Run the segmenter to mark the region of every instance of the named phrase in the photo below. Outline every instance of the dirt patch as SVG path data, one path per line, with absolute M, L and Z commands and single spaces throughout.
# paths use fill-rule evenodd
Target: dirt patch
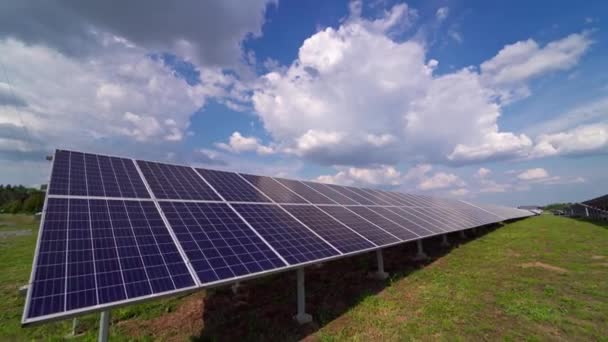
M 595 255 L 590 258 L 593 260 L 601 260 L 606 258 L 606 256 L 600 255 Z
M 540 268 L 551 271 L 559 273 L 567 273 L 568 271 L 569 270 L 563 268 L 547 264 L 540 262 L 531 262 L 529 263 L 525 263 L 520 265 L 521 267 L 526 268 L 532 268 L 532 267 L 536 268 Z
M 204 325 L 203 318 L 204 293 L 193 295 L 185 299 L 183 303 L 174 311 L 149 320 L 129 320 L 118 323 L 118 326 L 122 328 L 127 334 L 136 338 L 141 338 L 145 336 L 154 336 L 155 339 L 165 341 L 181 341 L 188 340 L 190 336 L 197 335 Z

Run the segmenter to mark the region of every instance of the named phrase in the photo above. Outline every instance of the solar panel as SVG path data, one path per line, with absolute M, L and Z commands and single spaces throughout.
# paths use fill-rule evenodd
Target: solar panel
M 277 205 L 271 204 L 232 204 L 235 209 L 290 265 L 313 261 L 339 255 L 339 252 L 287 213 Z
M 303 205 L 283 205 L 283 207 L 299 220 L 326 240 L 341 251 L 343 253 L 356 252 L 374 247 L 375 245 L 341 223 L 337 221 L 319 209 L 313 206 Z
M 40 235 L 38 252 L 34 265 L 33 281 L 30 285 L 30 299 L 26 313 L 26 320 L 35 320 L 45 316 L 69 313 L 94 306 L 99 307 L 133 300 L 153 294 L 168 293 L 193 287 L 196 284 L 152 201 L 48 198 L 46 212 Z
M 437 222 L 430 221 L 423 217 L 421 217 L 419 213 L 413 211 L 415 208 L 410 208 L 402 207 L 404 208 L 392 207 L 387 207 L 386 209 L 410 221 L 423 228 L 436 234 L 445 232 L 446 230 L 442 229 Z
M 409 220 L 402 216 L 400 216 L 387 208 L 381 207 L 369 207 L 369 209 L 381 215 L 405 228 L 413 232 L 419 236 L 423 237 L 436 234 L 434 232 L 423 227 Z
M 348 198 L 356 202 L 355 204 L 370 205 L 375 205 L 376 203 L 357 193 L 345 187 L 331 184 L 325 184 L 327 187 L 334 191 L 339 193 Z M 342 203 L 338 202 L 341 204 L 345 204 L 346 203 Z
M 350 211 L 344 207 L 338 206 L 324 206 L 319 208 L 334 218 L 347 226 L 378 246 L 383 246 L 392 244 L 400 241 L 399 239 Z
M 156 198 L 163 199 L 205 200 L 211 200 L 220 201 L 219 197 L 200 177 L 192 168 L 184 166 L 173 165 L 144 161 L 138 160 L 137 162 L 147 182 Z
M 50 195 L 64 195 L 100 197 L 150 198 L 146 189 L 131 159 L 102 156 L 77 152 L 58 150 L 55 156 L 49 190 Z
M 58 150 L 55 155 L 23 319 L 24 324 L 65 317 L 174 293 L 237 281 L 271 272 L 323 261 L 354 253 L 377 249 L 399 243 L 509 219 L 530 216 L 529 212 L 500 206 L 482 205 L 433 197 L 219 171 L 62 150 Z
M 202 284 L 210 283 L 218 281 L 261 272 L 285 266 L 281 260 L 249 226 L 225 203 L 210 203 L 178 202 L 162 201 L 160 205 Z
M 204 169 L 197 169 L 197 172 L 202 175 L 209 184 L 227 201 L 260 202 L 271 202 L 271 200 L 262 193 L 256 189 L 240 176 L 236 173 L 212 170 Z
M 281 203 L 310 203 L 294 192 L 290 190 L 277 181 L 270 177 L 252 175 L 248 174 L 240 174 L 244 178 L 258 189 L 264 193 L 267 197 L 271 198 L 274 202 Z
M 415 239 L 419 237 L 418 235 L 402 226 L 396 223 L 377 213 L 369 208 L 358 206 L 349 207 L 349 211 L 350 210 L 372 223 L 380 227 L 395 236 L 404 241 Z
M 329 204 L 353 205 L 359 204 L 359 203 L 348 197 L 336 191 L 326 184 L 317 183 L 313 182 L 303 182 L 304 184 L 325 196 L 333 201 L 333 202 Z M 319 202 L 314 204 L 320 204 Z
M 313 204 L 336 204 L 336 202 L 309 186 L 303 182 L 295 180 L 291 180 L 278 178 L 273 178 L 278 182 L 308 201 Z

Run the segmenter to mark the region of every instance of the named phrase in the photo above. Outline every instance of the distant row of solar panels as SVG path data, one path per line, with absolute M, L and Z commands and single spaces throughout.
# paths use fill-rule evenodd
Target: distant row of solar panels
M 417 195 L 244 174 L 76 152 L 57 150 L 55 155 L 23 319 L 24 324 L 61 318 L 156 297 L 240 280 L 433 236 L 531 215 L 528 211 Z

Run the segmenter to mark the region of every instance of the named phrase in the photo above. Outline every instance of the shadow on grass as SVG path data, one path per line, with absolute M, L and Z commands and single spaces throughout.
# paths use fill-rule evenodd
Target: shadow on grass
M 498 224 L 476 229 L 476 235 L 469 231 L 465 239 L 461 239 L 459 233 L 450 233 L 448 237 L 451 243 L 451 247 L 441 247 L 441 236 L 424 240 L 424 248 L 430 259 L 423 262 L 416 262 L 412 259 L 416 252 L 416 243 L 408 243 L 384 249 L 385 271 L 390 273 L 390 278 L 384 281 L 369 279 L 366 274 L 376 269 L 375 253 L 369 253 L 330 262 L 319 267 L 306 267 L 306 311 L 313 316 L 313 323 L 299 326 L 292 318 L 296 310 L 296 279 L 295 272 L 287 272 L 243 283 L 235 295 L 229 286 L 208 291 L 208 295 L 204 302 L 203 318 L 204 324 L 199 335 L 190 338 L 194 341 L 248 341 L 252 340 L 279 341 L 300 340 L 312 334 L 366 299 L 380 292 L 391 283 L 409 275 L 436 259 L 450 252 L 453 248 L 486 234 L 502 226 Z
M 598 219 L 594 218 L 578 217 L 568 217 L 575 220 L 592 224 L 601 227 L 605 229 L 608 229 L 608 220 Z

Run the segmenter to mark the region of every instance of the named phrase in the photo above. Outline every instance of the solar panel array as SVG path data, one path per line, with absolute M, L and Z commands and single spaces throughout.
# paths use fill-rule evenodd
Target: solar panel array
M 481 205 L 433 197 L 212 170 L 62 150 L 56 150 L 22 323 L 26 324 L 67 317 L 179 292 L 226 283 L 438 235 L 531 215 L 528 211 L 489 205 Z

